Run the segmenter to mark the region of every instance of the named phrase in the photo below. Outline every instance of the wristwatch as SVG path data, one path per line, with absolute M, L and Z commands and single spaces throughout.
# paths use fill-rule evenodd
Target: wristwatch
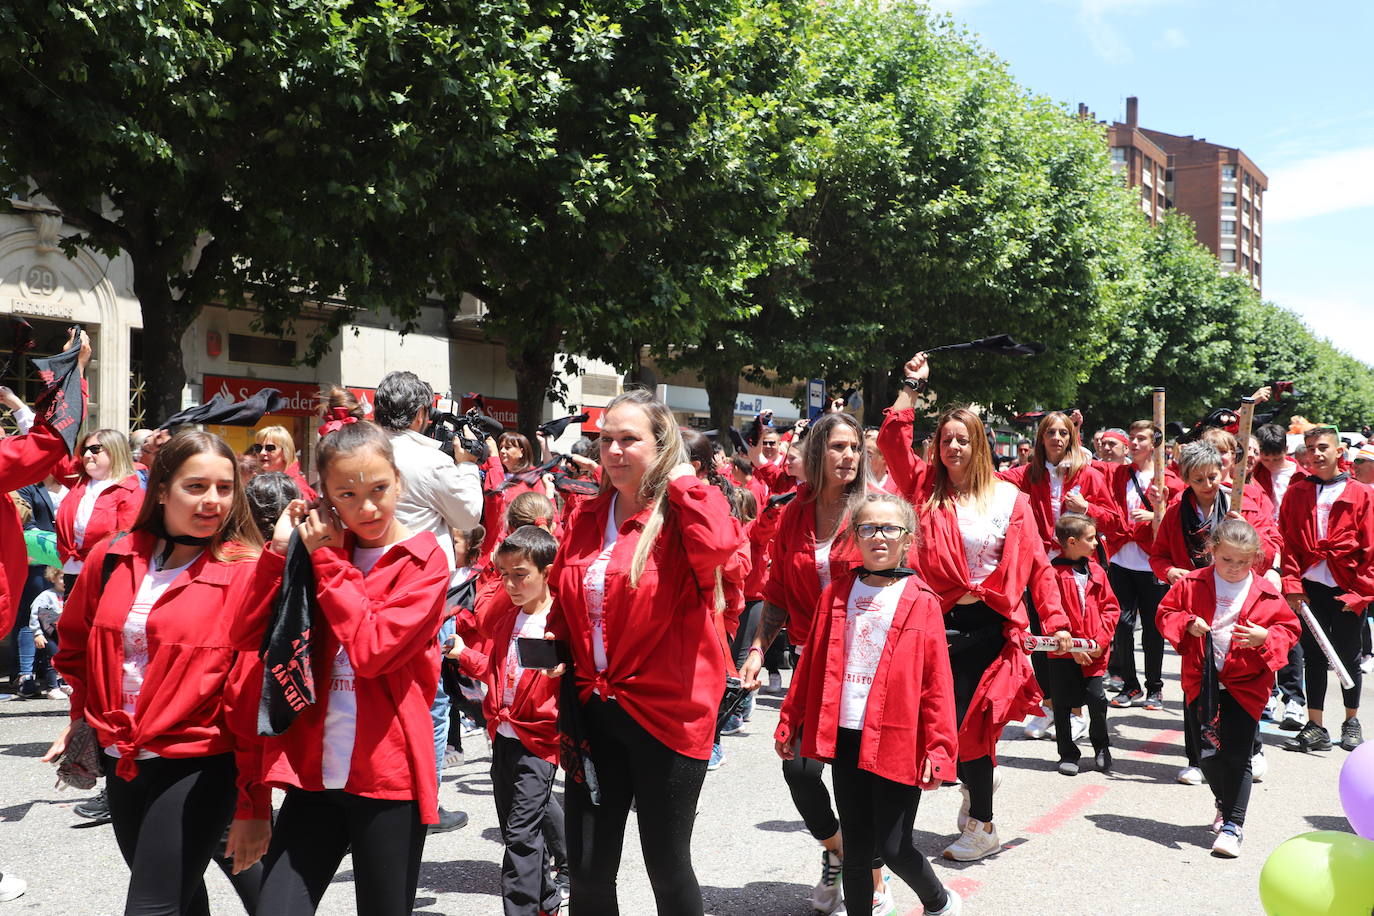
M 924 378 L 918 378 L 904 377 L 901 384 L 907 388 L 917 393 L 921 393 L 926 389 L 928 380 Z

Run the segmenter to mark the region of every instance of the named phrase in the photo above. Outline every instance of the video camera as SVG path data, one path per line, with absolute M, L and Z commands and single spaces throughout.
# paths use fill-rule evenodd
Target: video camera
M 480 404 L 461 412 L 458 403 L 451 398 L 442 399 L 430 412 L 428 425 L 423 434 L 439 442 L 441 451 L 452 459 L 458 447 L 472 455 L 479 464 L 488 457 L 487 438 L 498 436 L 505 430 L 503 425 L 480 409 Z

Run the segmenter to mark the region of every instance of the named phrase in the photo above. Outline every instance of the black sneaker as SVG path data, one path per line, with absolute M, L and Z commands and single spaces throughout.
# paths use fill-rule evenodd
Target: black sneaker
M 1161 691 L 1154 691 L 1149 693 L 1146 697 L 1143 705 L 1146 710 L 1160 710 L 1165 709 Z
M 1127 708 L 1141 705 L 1145 700 L 1143 692 L 1137 689 L 1127 691 L 1123 691 L 1111 699 L 1110 705 L 1115 708 Z
M 433 834 L 447 832 L 461 828 L 467 825 L 469 818 L 466 813 L 459 811 L 448 811 L 440 807 L 438 811 L 439 822 L 435 824 L 431 824 L 427 826 L 428 833 Z
M 29 700 L 44 697 L 45 691 L 33 676 L 28 676 L 21 679 L 14 695 L 14 699 L 21 700 Z
M 1120 692 L 1125 686 L 1124 681 L 1121 677 L 1115 676 L 1109 676 L 1104 682 L 1104 689 L 1113 692 Z
M 1363 742 L 1361 726 L 1357 718 L 1353 717 L 1342 723 L 1340 745 L 1343 750 L 1352 751 Z
M 1111 754 L 1109 749 L 1103 748 L 1095 753 L 1094 760 L 1097 771 L 1105 775 L 1112 775 L 1113 769 L 1113 763 Z
M 90 826 L 97 826 L 103 824 L 110 823 L 111 818 L 106 791 L 102 789 L 98 795 L 75 807 L 74 812 L 80 817 L 88 819 L 93 822 Z
M 1327 750 L 1331 748 L 1330 736 L 1326 729 L 1309 720 L 1296 735 L 1286 740 L 1282 745 L 1284 749 L 1304 753 L 1316 750 Z

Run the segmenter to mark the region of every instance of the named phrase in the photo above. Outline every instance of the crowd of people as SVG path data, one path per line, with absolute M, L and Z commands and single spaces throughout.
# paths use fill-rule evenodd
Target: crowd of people
M 1076 415 L 1050 411 L 1006 462 L 998 460 L 981 416 L 961 407 L 929 420 L 922 406 L 932 367 L 922 353 L 904 365 L 898 399 L 868 430 L 840 406 L 783 431 L 764 413 L 747 428 L 739 454 L 679 423 L 650 392 L 629 389 L 606 405 L 598 433 L 561 456 L 515 432 L 443 442 L 429 436 L 436 393 L 412 372 L 393 372 L 379 382 L 371 417 L 345 388 L 325 391 L 309 468 L 285 427 L 263 426 L 244 455 L 202 429 L 98 430 L 66 441 L 54 421 L 0 389 L 20 433 L 0 441 L 1 624 L 18 632 L 17 699 L 67 702 L 71 716 L 45 757 L 72 784 L 106 784 L 78 813 L 108 821 L 130 871 L 125 914 L 209 913 L 203 873 L 213 860 L 225 871 L 250 915 L 311 914 L 349 852 L 359 913 L 371 916 L 410 913 L 428 833 L 462 828 L 468 817 L 441 804 L 442 774 L 477 727 L 490 741 L 492 794 L 504 847 L 499 891 L 506 916 L 618 914 L 617 880 L 630 810 L 636 810 L 647 876 L 660 914 L 703 914 L 690 843 L 706 774 L 726 763 L 722 741 L 752 716 L 754 690 L 785 693 L 774 738 L 784 784 L 822 859 L 811 902 L 817 913 L 895 913 L 888 874 L 910 885 L 928 914 L 959 914 L 964 905 L 912 841 L 922 793 L 957 784 L 963 796 L 955 837 L 938 855 L 963 862 L 997 855 L 998 742 L 1011 722 L 1029 739 L 1054 736 L 1061 774 L 1078 776 L 1086 736 L 1095 772 L 1112 774 L 1110 710 L 1164 707 L 1164 642 L 1181 656 L 1185 744 L 1179 782 L 1210 786 L 1215 856 L 1239 856 L 1252 782 L 1264 778 L 1260 719 L 1294 732 L 1284 746 L 1298 753 L 1327 749 L 1328 651 L 1348 673 L 1338 743 L 1347 752 L 1360 744 L 1359 692 L 1370 657 L 1367 607 L 1374 598 L 1374 446 L 1348 455 L 1335 428 L 1311 425 L 1290 457 L 1286 429 L 1264 424 L 1245 442 L 1221 425 L 1171 444 L 1152 419 L 1099 431 L 1088 451 Z M 0 875 L 0 901 L 23 893 L 22 879 Z M 44 532 L 55 539 L 55 562 L 35 561 Z M 83 373 L 90 344 L 73 333 Z

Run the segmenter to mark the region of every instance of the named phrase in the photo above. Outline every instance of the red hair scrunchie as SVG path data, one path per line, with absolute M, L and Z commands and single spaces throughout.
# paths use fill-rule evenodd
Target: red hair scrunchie
M 344 427 L 358 422 L 358 418 L 350 413 L 349 408 L 341 407 L 334 407 L 330 409 L 331 416 L 317 430 L 321 438 Z

